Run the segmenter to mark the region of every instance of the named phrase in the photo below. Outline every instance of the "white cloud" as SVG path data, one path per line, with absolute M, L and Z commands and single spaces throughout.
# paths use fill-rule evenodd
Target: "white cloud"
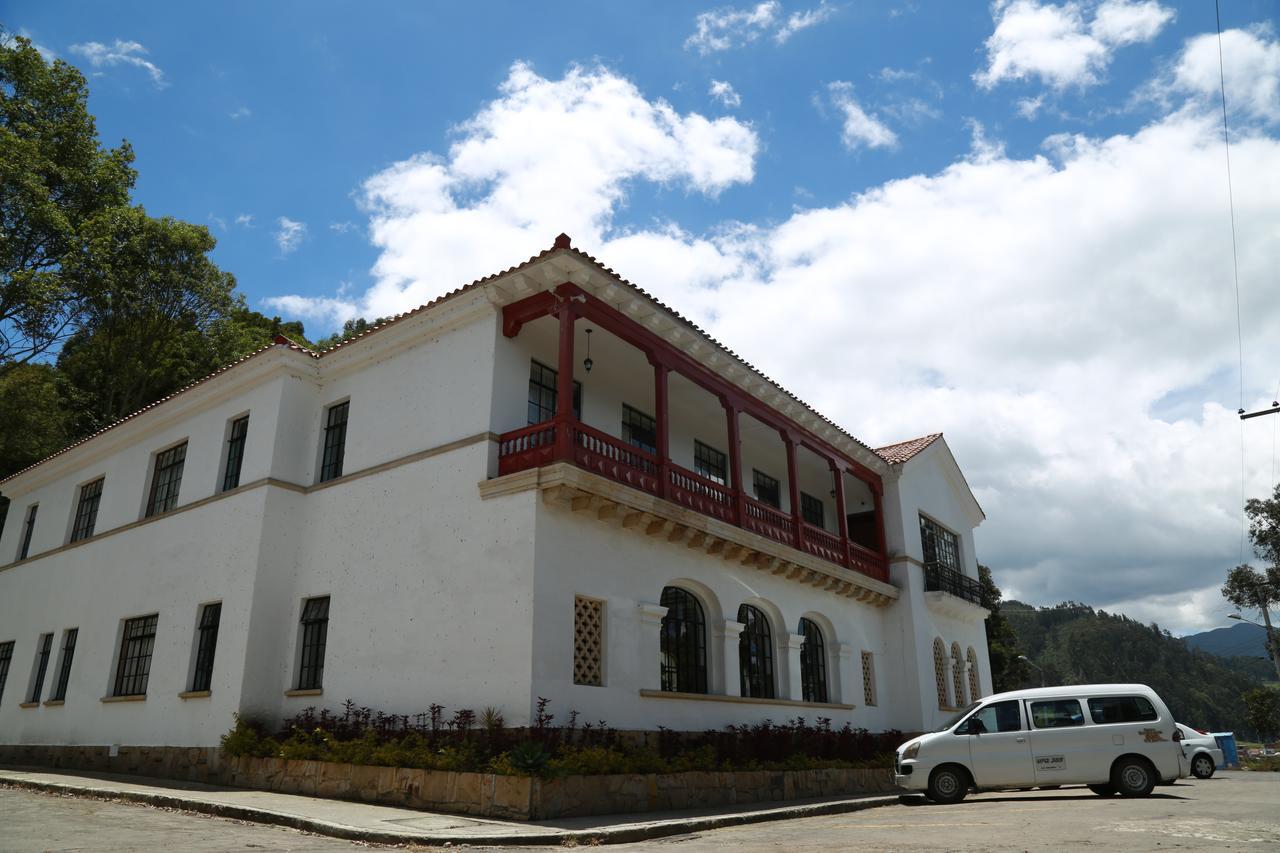
M 236 120 L 243 118 L 251 117 L 252 113 L 250 109 L 244 106 L 240 106 L 228 114 L 231 119 Z
M 36 41 L 32 34 L 26 28 L 21 28 L 17 31 L 17 35 L 22 37 L 31 42 L 31 46 L 39 53 L 46 63 L 51 63 L 58 58 L 56 53 L 51 49 Z M 5 33 L 3 39 L 3 43 L 9 45 L 13 43 L 13 37 Z
M 710 97 L 717 100 L 724 106 L 728 108 L 734 108 L 740 106 L 741 102 L 741 98 L 730 82 L 724 81 L 713 80 L 708 93 Z
M 220 230 L 225 232 L 227 229 L 227 223 L 225 219 L 210 212 L 207 217 L 209 222 Z
M 284 295 L 275 297 L 269 297 L 262 300 L 264 306 L 285 316 L 300 318 L 306 321 L 318 323 L 325 332 L 339 327 L 348 320 L 358 318 L 360 314 L 357 305 L 353 302 L 340 298 L 319 298 L 296 295 Z
M 817 25 L 826 21 L 835 14 L 836 8 L 827 4 L 826 0 L 822 0 L 819 6 L 805 11 L 792 13 L 774 35 L 775 41 L 780 44 L 786 42 L 791 36 L 800 31 Z
M 340 234 L 346 234 L 358 230 L 358 226 L 354 223 L 350 221 L 343 221 L 341 222 L 333 222 L 328 225 L 329 229 L 334 232 Z
M 236 216 L 234 220 L 235 224 L 246 228 L 252 228 L 254 218 L 252 214 L 241 213 Z
M 842 132 L 842 141 L 848 150 L 856 150 L 863 147 L 872 148 L 891 148 L 896 146 L 898 141 L 896 134 L 876 117 L 866 112 L 854 97 L 852 84 L 844 81 L 834 81 L 827 86 L 831 103 L 841 114 L 843 119 Z
M 683 313 L 872 445 L 943 429 L 989 518 L 977 532 L 978 559 L 995 567 L 997 581 L 1035 604 L 1075 599 L 1108 609 L 1159 607 L 1161 624 L 1178 631 L 1213 623 L 1212 588 L 1240 558 L 1240 422 L 1235 415 L 1235 311 L 1218 120 L 1209 101 L 1171 110 L 1136 132 L 1108 137 L 1052 136 L 1042 157 L 1012 158 L 973 122 L 973 150 L 944 169 L 884 183 L 836 205 L 798 208 L 788 219 L 765 225 L 726 223 L 699 233 L 672 222 L 624 229 L 613 222 L 636 182 L 660 182 L 707 195 L 752 179 L 757 140 L 745 124 L 678 114 L 605 69 L 576 69 L 555 82 L 517 65 L 496 99 L 460 128 L 447 154 L 423 153 L 369 178 L 364 194 L 379 255 L 367 293 L 323 299 L 283 297 L 276 310 L 329 320 L 397 313 L 528 257 L 566 230 L 577 244 Z M 1240 273 L 1249 407 L 1270 402 L 1280 355 L 1280 304 L 1268 289 L 1275 263 L 1263 236 L 1280 232 L 1280 140 L 1256 129 L 1244 131 L 1232 150 L 1237 210 L 1244 212 Z M 1248 495 L 1269 491 L 1270 431 L 1246 422 Z
M 824 0 L 816 7 L 792 13 L 784 17 L 781 3 L 776 0 L 765 0 L 754 5 L 741 8 L 723 7 L 698 14 L 695 18 L 695 32 L 685 40 L 685 48 L 695 50 L 703 56 L 744 46 L 769 34 L 778 45 L 784 43 L 797 33 L 826 21 L 835 14 L 836 9 Z
M 1236 29 L 1222 32 L 1223 73 L 1229 109 L 1250 118 L 1272 123 L 1280 121 L 1280 42 L 1268 28 L 1249 31 Z M 1155 85 L 1165 94 L 1186 94 L 1198 98 L 1204 103 L 1220 102 L 1219 52 L 1216 34 L 1205 34 L 1189 40 L 1174 65 L 1171 74 Z
M 284 216 L 277 218 L 277 229 L 274 236 L 281 254 L 286 255 L 296 250 L 306 238 L 308 230 L 306 223 L 293 220 Z
M 1106 0 L 1092 9 L 1092 20 L 1086 20 L 1087 4 L 1071 2 L 1055 5 L 1034 0 L 997 0 L 992 7 L 995 30 L 987 40 L 987 68 L 975 74 L 974 79 L 981 87 L 989 89 L 1003 81 L 1035 78 L 1057 90 L 1088 87 L 1100 82 L 1115 49 L 1130 44 L 1152 40 L 1174 16 L 1174 12 L 1152 0 Z
M 1027 97 L 1019 99 L 1016 106 L 1018 114 L 1028 120 L 1034 120 L 1043 106 L 1045 101 L 1045 96 L 1042 94 L 1033 98 Z
M 109 67 L 120 65 L 131 65 L 145 70 L 150 76 L 154 85 L 158 88 L 164 88 L 167 84 L 162 70 L 143 56 L 149 52 L 144 46 L 137 42 L 117 39 L 113 44 L 109 45 L 93 41 L 70 46 L 71 52 L 84 58 L 94 68 Z

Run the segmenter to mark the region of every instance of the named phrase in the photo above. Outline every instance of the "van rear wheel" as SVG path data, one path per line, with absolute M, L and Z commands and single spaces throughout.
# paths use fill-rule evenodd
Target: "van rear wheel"
M 970 783 L 967 773 L 960 767 L 952 765 L 945 765 L 934 770 L 930 777 L 926 795 L 930 800 L 942 804 L 950 804 L 957 803 L 963 800 L 967 794 Z
M 1113 767 L 1111 784 L 1122 797 L 1145 797 L 1150 795 L 1157 781 L 1153 767 L 1145 759 L 1137 757 L 1126 757 L 1117 761 Z
M 1091 784 L 1087 786 L 1092 792 L 1100 796 L 1108 797 L 1116 795 L 1116 788 L 1109 783 L 1104 784 Z

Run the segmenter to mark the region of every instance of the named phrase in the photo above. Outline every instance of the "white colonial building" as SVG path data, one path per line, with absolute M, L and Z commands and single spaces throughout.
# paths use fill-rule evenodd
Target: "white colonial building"
M 541 696 L 562 721 L 570 708 L 616 729 L 696 729 L 801 715 L 875 730 L 932 728 L 948 710 L 991 690 L 972 531 L 984 517 L 944 440 L 938 434 L 874 450 L 844 432 L 660 302 L 578 250 L 562 234 L 555 247 L 513 269 L 473 283 L 320 355 L 281 340 L 0 483 L 12 503 L 0 541 L 0 744 L 216 745 L 237 712 L 276 721 L 310 706 L 338 709 L 346 699 L 388 712 L 499 708 L 513 724 L 526 723 Z

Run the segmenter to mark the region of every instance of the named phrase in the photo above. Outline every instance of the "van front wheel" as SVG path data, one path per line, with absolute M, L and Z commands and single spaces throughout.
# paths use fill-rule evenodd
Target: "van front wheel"
M 1122 797 L 1145 797 L 1150 795 L 1157 781 L 1153 768 L 1145 759 L 1134 757 L 1121 758 L 1114 766 L 1111 783 Z
M 967 794 L 969 786 L 968 774 L 961 768 L 953 765 L 947 765 L 934 770 L 931 775 L 926 794 L 930 800 L 942 804 L 950 804 L 957 803 L 963 800 Z

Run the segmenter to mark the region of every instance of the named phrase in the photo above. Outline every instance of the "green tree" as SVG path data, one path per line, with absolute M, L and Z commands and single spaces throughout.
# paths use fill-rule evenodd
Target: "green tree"
M 993 688 L 997 693 L 1018 688 L 1027 678 L 1029 667 L 1018 658 L 1022 653 L 1016 632 L 1001 611 L 1002 593 L 995 583 L 991 569 L 979 563 L 979 578 L 981 586 L 981 605 L 990 611 L 985 624 Z
M 1256 611 L 1262 616 L 1267 634 L 1267 646 L 1278 680 L 1280 680 L 1280 644 L 1271 623 L 1270 610 L 1280 602 L 1280 483 L 1268 499 L 1248 499 L 1244 509 L 1249 520 L 1249 535 L 1256 555 L 1269 565 L 1261 572 L 1246 564 L 1238 566 L 1230 571 L 1226 582 L 1221 589 L 1222 595 L 1239 610 Z
M 1280 737 L 1280 691 L 1265 687 L 1260 687 L 1245 694 L 1243 698 L 1246 706 L 1246 718 L 1249 725 L 1261 740 L 1267 741 Z
M 83 292 L 62 273 L 66 257 L 82 247 L 84 225 L 106 211 L 126 204 L 137 173 L 132 169 L 133 153 L 128 143 L 106 150 L 99 143 L 94 117 L 87 111 L 87 88 L 81 72 L 59 59 L 47 64 L 28 39 L 0 34 L 0 363 L 31 360 L 56 346 L 77 329 Z
M 70 419 L 61 389 L 61 378 L 52 366 L 45 364 L 11 364 L 0 368 L 0 479 L 26 467 L 65 446 L 70 438 Z
M 331 348 L 345 341 L 358 336 L 369 330 L 389 321 L 389 317 L 380 317 L 371 322 L 362 317 L 346 320 L 341 331 L 320 339 L 315 342 L 314 348 L 319 351 Z

